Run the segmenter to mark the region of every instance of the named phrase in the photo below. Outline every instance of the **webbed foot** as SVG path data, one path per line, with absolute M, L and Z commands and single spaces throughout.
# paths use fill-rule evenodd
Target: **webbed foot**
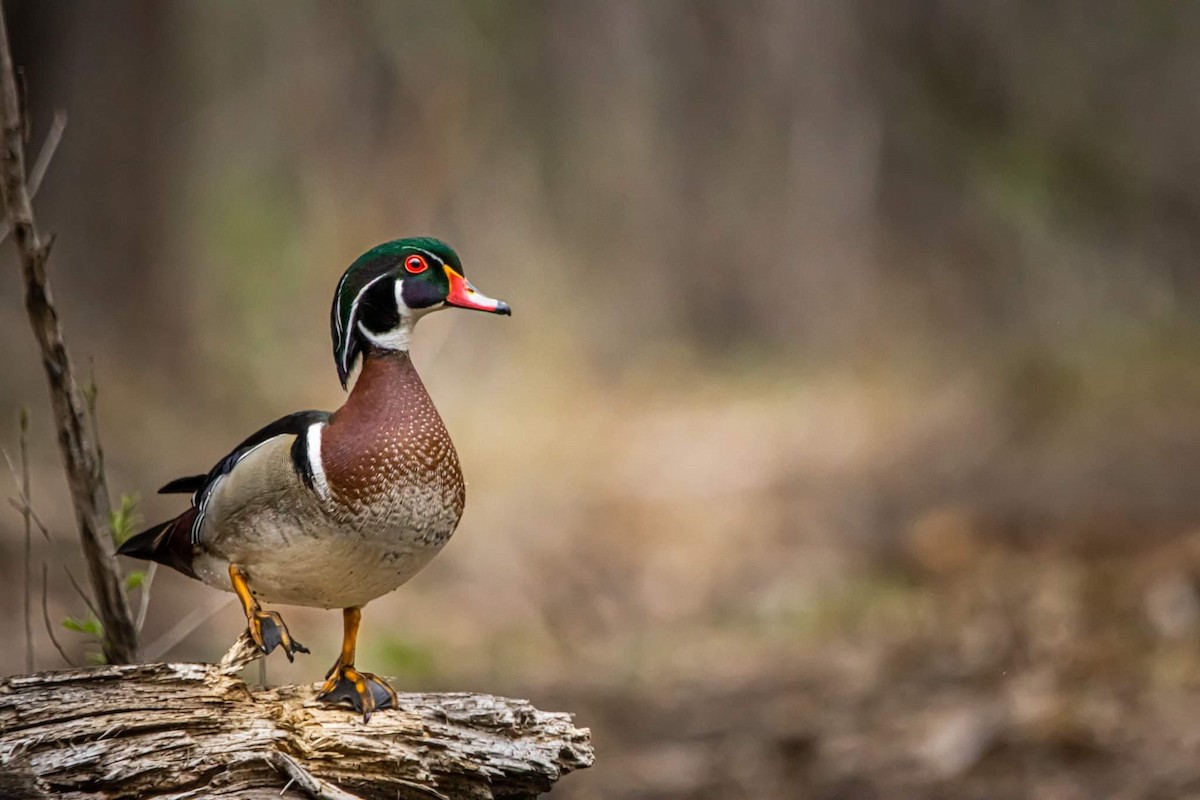
M 276 647 L 282 646 L 289 661 L 294 661 L 294 653 L 310 653 L 308 649 L 291 636 L 279 613 L 274 611 L 265 611 L 257 608 L 251 610 L 247 616 L 248 632 L 255 643 L 265 655 L 269 655 Z
M 352 665 L 345 665 L 338 662 L 330 671 L 318 694 L 318 699 L 330 703 L 340 703 L 348 701 L 356 712 L 362 712 L 364 723 L 368 722 L 374 711 L 379 709 L 394 708 L 399 704 L 394 689 L 383 679 L 373 674 L 356 670 Z

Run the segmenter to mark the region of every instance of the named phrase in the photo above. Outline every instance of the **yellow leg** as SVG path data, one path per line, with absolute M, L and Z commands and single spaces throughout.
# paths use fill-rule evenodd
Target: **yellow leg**
M 251 618 L 252 612 L 260 610 L 259 604 L 253 596 L 249 587 L 245 573 L 236 564 L 230 564 L 229 573 L 234 591 L 240 600 L 247 618 Z
M 339 660 L 342 664 L 353 665 L 355 661 L 357 636 L 361 620 L 361 609 L 357 607 L 343 609 L 344 633 L 342 647 Z
M 251 592 L 245 572 L 235 564 L 230 564 L 229 571 L 232 586 L 241 603 L 246 616 L 248 633 L 264 654 L 269 654 L 278 646 L 282 646 L 289 661 L 293 661 L 295 652 L 309 653 L 308 649 L 292 638 L 280 615 L 273 611 L 263 611 Z
M 334 702 L 348 700 L 355 709 L 362 712 L 366 723 L 377 708 L 386 707 L 385 700 L 394 708 L 398 702 L 396 693 L 388 683 L 374 674 L 359 671 L 355 668 L 356 642 L 361 619 L 361 609 L 357 607 L 343 608 L 344 631 L 342 647 L 338 659 L 328 673 L 317 697 Z

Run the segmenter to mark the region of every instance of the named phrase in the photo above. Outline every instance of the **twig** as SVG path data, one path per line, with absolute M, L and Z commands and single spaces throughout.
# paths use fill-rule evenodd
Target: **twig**
M 31 674 L 35 669 L 32 622 L 32 525 L 30 500 L 31 494 L 28 455 L 28 431 L 29 417 L 27 409 L 22 408 L 19 415 L 19 450 L 22 470 L 20 490 L 24 504 L 22 514 L 24 526 L 23 559 L 23 608 L 26 645 L 26 668 Z
M 19 500 L 8 499 L 10 503 L 25 519 L 27 537 L 31 537 L 29 526 L 31 522 L 35 524 L 49 545 L 53 548 L 55 544 L 46 526 L 33 508 L 28 489 L 29 482 L 27 456 L 25 452 L 26 445 L 23 441 L 21 445 L 22 459 L 22 477 L 19 478 L 11 457 L 4 447 L 0 445 L 0 454 L 4 459 L 14 479 L 18 484 Z M 74 589 L 94 616 L 100 618 L 95 606 L 88 595 L 65 562 L 60 563 Z M 27 545 L 26 552 L 27 560 L 31 559 L 31 548 Z
M 9 499 L 10 505 L 22 514 L 28 513 L 32 521 L 48 544 L 52 547 L 58 547 L 45 524 L 32 506 L 24 496 L 17 500 Z M 90 597 L 80 584 L 69 567 L 65 562 L 59 561 L 73 587 L 92 613 L 98 615 Z M 12 468 L 12 462 L 4 448 L 0 445 L 0 453 L 9 463 L 10 471 Z
M 47 527 L 30 503 L 26 502 L 27 498 L 21 497 L 15 500 L 10 498 L 9 502 L 12 507 L 23 513 L 27 508 L 34 524 L 39 530 L 45 539 L 49 544 L 54 545 L 55 543 Z M 10 472 L 12 469 L 12 462 L 4 448 L 0 445 L 0 452 L 9 464 Z
M 81 599 L 82 599 L 90 612 L 98 619 L 102 619 L 97 609 L 86 592 L 73 575 L 64 562 L 62 566 L 72 586 Z
M 25 289 L 25 305 L 32 329 L 38 342 L 49 387 L 64 468 L 70 490 L 84 556 L 103 629 L 103 651 L 109 663 L 128 663 L 138 660 L 138 636 L 123 588 L 108 524 L 109 499 L 106 482 L 96 454 L 88 420 L 51 294 L 45 268 L 54 238 L 43 237 L 36 224 L 30 200 L 25 168 L 24 121 L 14 73 L 6 23 L 0 12 L 0 119 L 3 141 L 0 151 L 0 192 L 20 258 Z
M 144 579 L 140 588 L 139 604 L 139 608 L 136 620 L 136 628 L 139 634 L 141 633 L 148 613 L 151 587 L 157 570 L 158 562 L 151 562 L 145 573 Z
M 76 666 L 66 653 L 62 646 L 57 639 L 54 632 L 53 626 L 50 620 L 48 609 L 47 589 L 48 581 L 48 566 L 43 562 L 42 601 L 42 606 L 43 618 L 48 636 L 56 649 L 65 662 L 71 666 Z
M 65 111 L 60 110 L 56 112 L 49 131 L 37 158 L 30 172 L 29 179 L 29 188 L 31 200 L 36 195 L 40 188 L 45 175 L 61 141 L 67 122 L 67 115 Z
M 302 766 L 296 759 L 281 751 L 275 749 L 267 760 L 272 766 L 285 772 L 290 779 L 284 790 L 295 784 L 316 800 L 362 800 L 359 796 L 349 792 L 329 782 L 317 778 Z M 450 800 L 447 796 L 428 786 L 398 778 L 392 778 L 394 782 L 437 800 Z
M 233 595 L 222 594 L 216 603 L 195 609 L 183 618 L 146 648 L 147 660 L 156 661 L 181 642 L 202 624 L 221 610 L 234 599 Z
M 309 772 L 295 759 L 281 751 L 275 750 L 267 760 L 272 766 L 285 772 L 290 779 L 284 791 L 294 783 L 316 800 L 361 800 L 359 796 L 346 791 L 329 782 L 317 778 Z M 447 796 L 431 787 L 393 776 L 390 781 L 437 800 L 450 800 Z
M 31 200 L 36 196 L 52 159 L 60 143 L 66 126 L 67 118 L 66 113 L 62 111 L 57 111 L 53 122 L 33 167 L 30 174 L 29 183 L 29 192 Z M 6 222 L 0 232 L 0 245 L 4 242 L 12 231 Z
M 267 760 L 273 766 L 287 774 L 290 778 L 289 785 L 295 784 L 316 800 L 363 800 L 359 796 L 346 791 L 329 782 L 318 779 L 305 769 L 300 763 L 290 756 L 276 749 Z
M 426 786 L 410 781 L 402 779 L 396 779 L 396 782 L 408 787 L 437 800 L 450 800 L 446 795 L 430 787 Z
M 34 523 L 48 543 L 53 547 L 55 543 L 49 532 L 47 527 L 34 510 L 27 495 L 22 492 L 19 500 L 9 499 L 9 503 L 20 513 Z M 80 584 L 69 567 L 64 561 L 59 563 L 75 591 L 84 602 L 88 609 L 99 619 L 99 614 L 89 595 Z M 5 449 L 0 445 L 0 454 L 5 458 L 11 471 L 16 475 L 11 459 Z

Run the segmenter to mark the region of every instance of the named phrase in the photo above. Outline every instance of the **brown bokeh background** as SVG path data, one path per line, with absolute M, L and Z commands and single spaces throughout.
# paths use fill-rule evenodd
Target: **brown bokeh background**
M 400 235 L 435 234 L 453 243 L 479 289 L 512 303 L 512 319 L 448 312 L 421 323 L 414 357 L 457 443 L 469 482 L 468 512 L 447 551 L 407 586 L 367 608 L 359 661 L 405 688 L 493 691 L 572 711 L 594 732 L 599 764 L 555 789 L 562 798 L 1177 797 L 1200 790 L 1200 527 L 1200 136 L 1200 8 L 1180 3 L 809 2 L 597 2 L 117 3 L 23 0 L 4 4 L 29 91 L 35 151 L 57 109 L 70 124 L 36 203 L 43 225 L 59 234 L 50 271 L 76 363 L 99 384 L 99 417 L 112 493 L 136 495 L 146 524 L 181 508 L 153 491 L 168 479 L 206 469 L 247 433 L 287 411 L 341 403 L 326 327 L 329 298 L 340 272 L 365 248 Z M 50 619 L 86 613 L 63 569 L 82 575 L 41 369 L 22 309 L 16 259 L 6 243 L 0 273 L 0 444 L 16 453 L 18 409 L 30 407 L 34 501 L 56 544 L 35 543 L 35 572 L 50 564 Z M 145 640 L 156 658 L 215 660 L 244 624 L 218 593 L 164 570 L 154 580 Z M 20 515 L 0 509 L 1 672 L 24 671 Z M 292 629 L 314 652 L 293 666 L 272 657 L 269 681 L 316 681 L 336 654 L 337 614 L 285 608 Z M 36 610 L 36 665 L 61 667 Z M 73 660 L 86 660 L 88 637 L 59 630 Z

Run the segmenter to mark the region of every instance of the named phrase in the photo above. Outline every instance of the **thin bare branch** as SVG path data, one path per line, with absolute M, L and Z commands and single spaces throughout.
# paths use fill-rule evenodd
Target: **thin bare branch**
M 25 122 L 12 61 L 6 21 L 0 11 L 0 126 L 4 142 L 0 150 L 0 187 L 6 215 L 20 258 L 25 290 L 26 311 L 39 346 L 51 396 L 60 449 L 93 594 L 103 628 L 103 652 L 110 663 L 128 663 L 138 660 L 138 638 L 123 586 L 108 525 L 109 497 L 106 482 L 94 445 L 94 438 L 51 294 L 46 266 L 54 239 L 42 235 L 36 223 L 27 180 L 24 136 Z
M 148 614 L 151 588 L 157 571 L 158 564 L 152 561 L 145 573 L 145 577 L 140 588 L 139 608 L 136 620 L 136 626 L 139 636 L 141 632 Z
M 24 501 L 23 518 L 23 610 L 26 645 L 26 668 L 29 673 L 35 671 L 35 662 L 33 638 L 32 608 L 32 524 L 30 500 L 31 494 L 31 486 L 28 457 L 28 433 L 29 417 L 27 409 L 22 408 L 19 417 L 19 449 L 21 465 L 21 478 L 20 491 Z
M 29 178 L 29 189 L 30 199 L 35 198 L 64 133 L 67 119 L 65 111 L 57 111 L 50 130 L 35 162 Z M 11 233 L 11 228 L 5 223 L 0 231 L 0 245 L 4 242 Z
M 60 110 L 56 112 L 47 136 L 30 172 L 29 179 L 29 188 L 31 199 L 35 197 L 40 188 L 45 175 L 62 139 L 67 122 L 67 116 L 65 111 Z
M 27 594 L 31 592 L 31 541 L 31 523 L 35 524 L 47 542 L 52 548 L 56 546 L 46 526 L 33 508 L 30 498 L 26 444 L 23 440 L 21 446 L 22 472 L 19 478 L 10 455 L 4 447 L 0 445 L 0 452 L 15 480 L 18 481 L 19 502 L 9 498 L 9 503 L 21 514 L 25 522 L 27 542 L 26 548 Z M 79 582 L 65 562 L 59 562 L 74 589 L 94 616 L 100 619 L 98 612 L 89 595 Z M 27 636 L 32 637 L 30 617 L 31 611 L 27 619 Z
M 267 758 L 268 763 L 289 776 L 288 786 L 296 785 L 315 800 L 362 800 L 360 796 L 346 791 L 327 781 L 320 780 L 310 773 L 295 758 L 275 749 Z M 434 796 L 444 799 L 444 795 L 434 792 Z
M 24 507 L 24 496 L 22 492 L 22 483 L 20 479 L 20 473 L 7 449 L 2 445 L 0 445 L 0 457 L 3 457 L 17 487 L 21 502 L 17 503 L 10 501 L 19 511 Z
M 10 505 L 27 518 L 36 526 L 46 541 L 53 548 L 57 546 L 45 524 L 29 502 L 28 497 L 22 493 L 19 499 L 9 499 Z M 83 587 L 65 562 L 59 563 L 74 589 L 91 612 L 99 619 L 99 613 L 90 596 Z M 0 445 L 0 453 L 8 463 L 9 469 L 13 472 L 13 464 L 6 450 Z
M 147 660 L 155 661 L 162 657 L 185 639 L 201 625 L 233 601 L 235 596 L 227 594 L 218 595 L 217 601 L 201 607 L 194 609 L 163 634 L 146 648 Z
M 54 545 L 55 543 L 47 527 L 31 504 L 27 503 L 25 497 L 20 497 L 16 499 L 9 498 L 9 504 L 20 513 L 24 513 L 27 509 L 35 526 L 49 544 Z M 7 461 L 7 454 L 1 446 L 0 453 L 4 454 Z
M 73 574 L 64 562 L 62 566 L 73 588 L 77 594 L 84 602 L 90 612 L 98 619 L 102 619 L 96 607 L 91 600 L 88 594 L 79 583 Z
M 50 619 L 48 608 L 47 588 L 48 584 L 48 565 L 43 562 L 42 579 L 42 610 L 43 618 L 47 633 L 55 648 L 66 663 L 71 666 L 77 666 L 67 655 L 64 649 L 58 640 L 54 632 L 54 627 Z
M 25 497 L 15 499 L 9 498 L 9 504 L 19 512 L 23 514 L 28 511 L 30 518 L 45 540 L 53 549 L 61 546 L 54 539 L 47 526 L 33 506 L 27 502 Z M 62 561 L 61 565 L 73 583 L 78 583 L 66 563 Z M 93 604 L 85 593 L 83 598 L 90 608 Z M 0 446 L 0 454 L 5 452 Z

